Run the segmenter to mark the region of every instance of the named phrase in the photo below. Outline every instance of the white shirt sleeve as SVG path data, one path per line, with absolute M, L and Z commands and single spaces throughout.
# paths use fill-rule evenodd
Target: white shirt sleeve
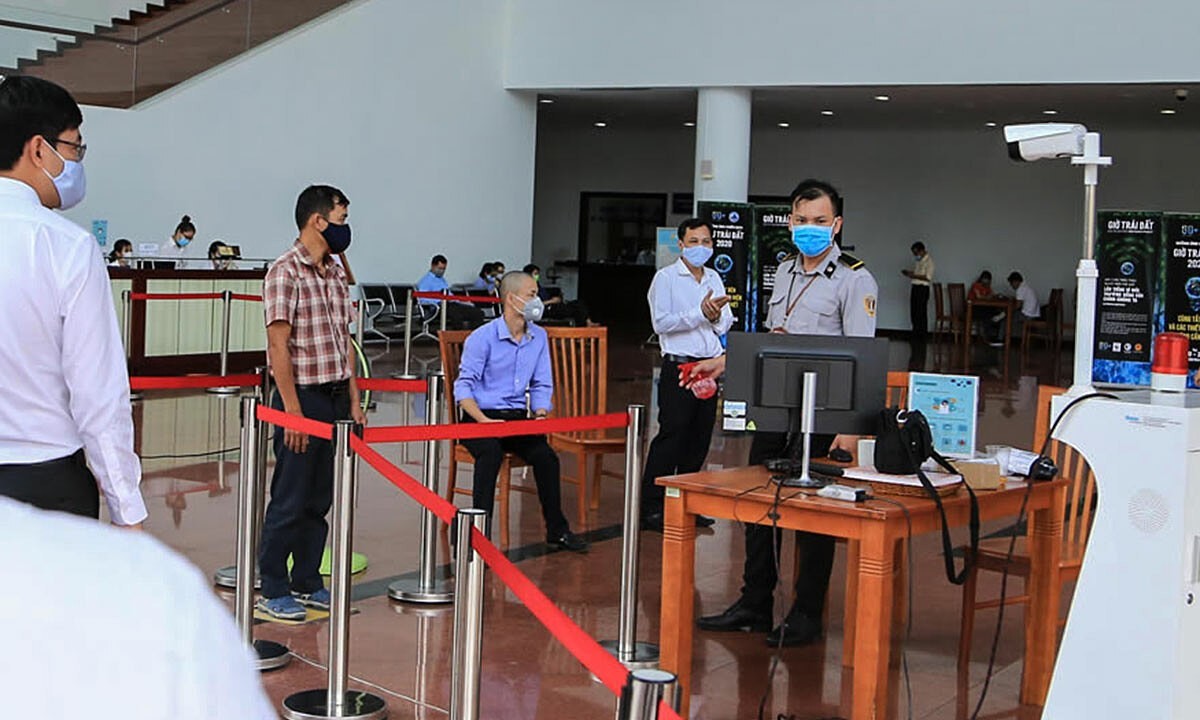
M 668 266 L 665 272 L 656 273 L 648 293 L 648 299 L 651 311 L 653 329 L 658 334 L 694 329 L 707 322 L 698 303 L 694 306 L 677 312 L 673 311 L 671 280 L 667 273 L 674 272 L 674 266 Z
M 59 312 L 62 319 L 62 369 L 69 397 L 69 409 L 84 442 L 85 454 L 104 494 L 112 521 L 121 525 L 137 524 L 148 515 L 139 487 L 141 478 L 140 460 L 133 451 L 134 437 L 128 375 L 107 272 L 99 256 L 76 254 L 73 263 L 62 270 L 65 276 L 60 286 L 67 290 L 60 300 Z

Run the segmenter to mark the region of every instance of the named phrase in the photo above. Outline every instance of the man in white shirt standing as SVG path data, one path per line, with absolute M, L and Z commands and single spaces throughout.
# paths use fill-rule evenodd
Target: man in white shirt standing
M 0 494 L 44 508 L 98 518 L 100 485 L 114 525 L 140 527 L 147 513 L 140 489 L 141 465 L 133 450 L 133 428 L 127 372 L 107 272 L 92 235 L 51 210 L 72 208 L 84 198 L 85 180 L 82 163 L 86 150 L 80 131 L 83 114 L 64 88 L 34 77 L 11 77 L 0 82 L 0 237 L 4 238 L 6 258 L 0 269 L 0 369 L 6 381 L 0 386 Z
M 699 471 L 709 450 L 717 404 L 715 395 L 705 398 L 698 397 L 689 389 L 680 386 L 680 367 L 687 363 L 706 360 L 724 353 L 721 337 L 731 328 L 733 318 L 724 284 L 716 271 L 705 266 L 713 254 L 712 224 L 699 218 L 691 218 L 680 224 L 678 235 L 682 258 L 656 273 L 648 293 L 653 329 L 658 335 L 663 358 L 658 387 L 659 431 L 649 447 L 642 482 L 641 528 L 662 532 L 663 526 L 664 489 L 654 483 L 658 477 Z M 710 518 L 697 515 L 697 525 L 703 527 L 714 524 Z
M 928 308 L 931 286 L 934 274 L 934 263 L 923 242 L 917 240 L 910 248 L 914 258 L 914 268 L 902 270 L 902 274 L 911 279 L 910 309 L 913 339 L 919 343 L 926 342 L 928 334 Z

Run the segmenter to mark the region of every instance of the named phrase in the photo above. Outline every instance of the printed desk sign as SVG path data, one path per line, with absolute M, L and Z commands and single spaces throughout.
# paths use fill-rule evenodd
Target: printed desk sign
M 918 410 L 927 418 L 933 437 L 934 450 L 947 457 L 970 458 L 974 455 L 976 444 L 978 393 L 978 377 L 920 373 L 910 373 L 909 380 L 908 406 L 910 410 Z

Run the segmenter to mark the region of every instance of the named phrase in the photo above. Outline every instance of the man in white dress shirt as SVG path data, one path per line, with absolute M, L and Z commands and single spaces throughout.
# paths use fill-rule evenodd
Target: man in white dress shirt
M 80 131 L 82 112 L 67 91 L 52 83 L 32 77 L 11 77 L 0 82 L 0 235 L 4 240 L 6 259 L 0 269 L 0 373 L 6 379 L 0 387 L 0 494 L 40 507 L 98 518 L 100 486 L 113 524 L 139 527 L 147 514 L 140 490 L 141 465 L 133 450 L 133 428 L 127 371 L 106 269 L 91 234 L 52 211 L 74 207 L 83 199 L 85 184 L 82 162 L 86 149 Z
M 709 449 L 717 406 L 717 397 L 700 398 L 689 389 L 680 386 L 679 368 L 687 363 L 710 359 L 724 352 L 721 338 L 731 327 L 733 318 L 724 284 L 716 271 L 705 266 L 713 254 L 712 224 L 699 218 L 691 218 L 680 224 L 678 231 L 681 259 L 655 273 L 648 295 L 653 328 L 658 335 L 663 358 L 658 387 L 659 431 L 649 447 L 642 483 L 641 527 L 662 532 L 663 523 L 664 488 L 655 484 L 658 477 L 694 472 L 701 469 Z M 710 518 L 697 515 L 697 525 L 703 527 L 714 524 Z

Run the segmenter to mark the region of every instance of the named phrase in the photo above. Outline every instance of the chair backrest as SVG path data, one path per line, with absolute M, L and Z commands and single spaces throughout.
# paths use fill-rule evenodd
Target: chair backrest
M 1051 323 L 1051 327 L 1056 335 L 1061 333 L 1064 315 L 1064 290 L 1061 288 L 1053 288 L 1050 293 L 1045 320 Z
M 1059 468 L 1059 477 L 1069 482 L 1062 562 L 1066 564 L 1075 564 L 1082 561 L 1098 500 L 1098 496 L 1094 473 L 1082 456 L 1075 448 L 1055 440 L 1051 440 L 1047 454 Z M 1051 386 L 1040 386 L 1038 393 L 1037 415 L 1035 423 L 1032 450 L 1039 453 L 1047 438 L 1051 422 L 1051 399 L 1066 392 L 1066 388 Z
M 946 317 L 945 308 L 945 301 L 943 285 L 936 282 L 932 284 L 932 292 L 934 297 L 935 311 L 935 317 L 939 319 Z
M 950 283 L 948 287 L 950 310 L 951 317 L 957 318 L 965 318 L 966 308 L 966 291 L 964 283 Z
M 889 371 L 887 375 L 886 398 L 886 403 L 888 407 L 897 407 L 904 408 L 907 401 L 908 388 L 909 384 L 909 372 L 903 371 Z
M 447 402 L 448 422 L 454 423 L 458 421 L 457 405 L 454 395 L 454 384 L 458 375 L 462 357 L 464 344 L 471 331 L 461 330 L 448 330 L 439 332 L 438 337 L 442 366 L 445 379 L 445 395 Z
M 546 327 L 550 349 L 553 380 L 553 414 L 557 417 L 576 417 L 607 412 L 607 327 L 580 328 L 562 327 Z M 587 431 L 582 435 L 595 435 L 598 431 Z
M 383 301 L 383 310 L 394 310 L 395 306 L 395 299 L 389 286 L 385 284 L 364 284 L 359 285 L 362 294 L 366 299 Z

